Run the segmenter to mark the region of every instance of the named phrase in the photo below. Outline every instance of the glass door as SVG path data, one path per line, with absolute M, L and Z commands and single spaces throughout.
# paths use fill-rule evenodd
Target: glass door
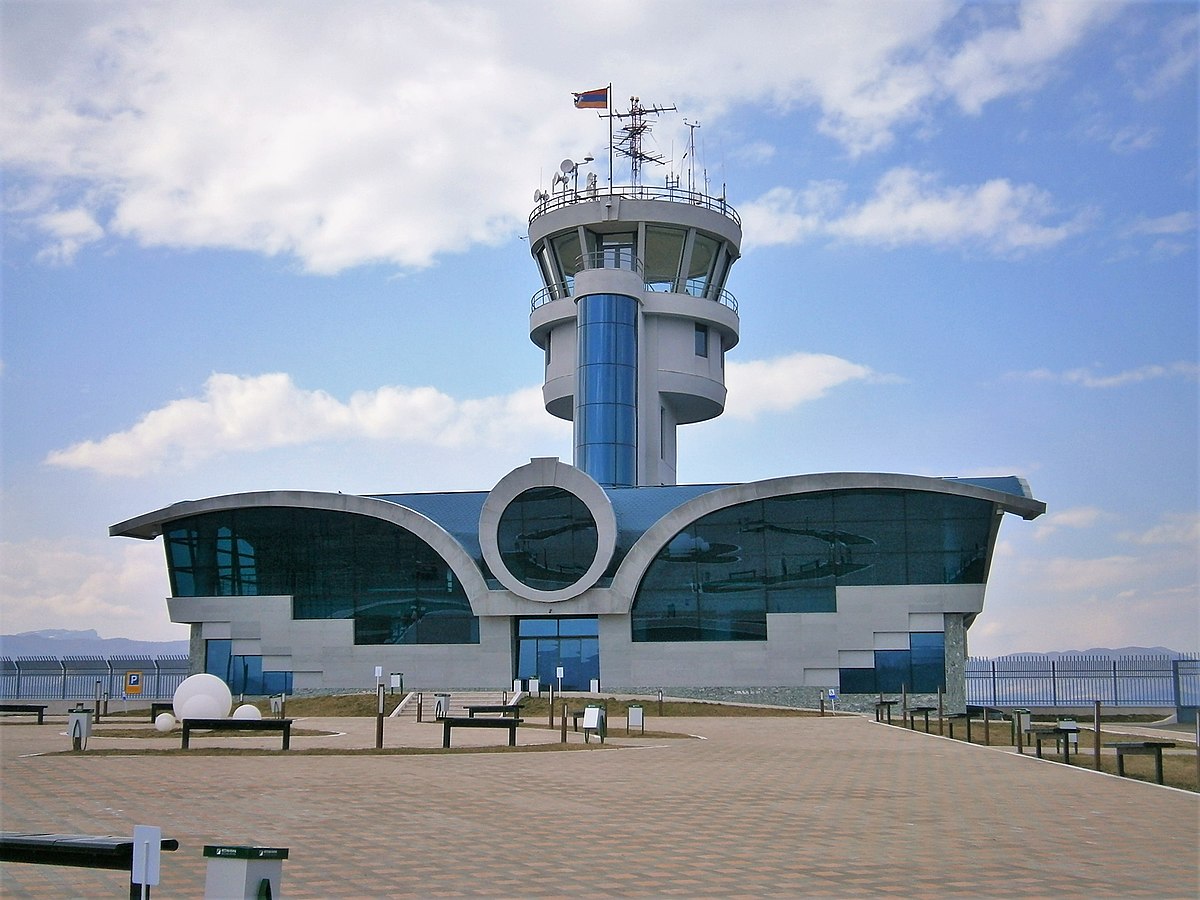
M 564 672 L 562 686 L 563 690 L 588 691 L 592 679 L 599 679 L 598 621 L 596 617 L 541 617 L 517 619 L 516 677 L 523 679 L 536 677 L 544 684 L 557 684 L 557 669 L 561 666 Z

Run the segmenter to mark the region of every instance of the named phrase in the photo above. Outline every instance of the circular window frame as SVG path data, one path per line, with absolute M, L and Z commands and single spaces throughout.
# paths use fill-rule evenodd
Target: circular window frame
M 522 598 L 544 603 L 553 603 L 577 597 L 595 585 L 610 563 L 615 551 L 617 531 L 614 511 L 608 497 L 598 483 L 581 470 L 553 459 L 533 459 L 529 464 L 512 471 L 495 485 L 485 501 L 480 517 L 479 538 L 484 559 L 491 572 L 507 590 Z M 596 525 L 597 535 L 597 548 L 591 564 L 581 577 L 570 585 L 553 591 L 542 590 L 528 586 L 509 571 L 504 563 L 498 540 L 500 519 L 511 503 L 528 489 L 554 487 L 568 492 L 583 503 Z

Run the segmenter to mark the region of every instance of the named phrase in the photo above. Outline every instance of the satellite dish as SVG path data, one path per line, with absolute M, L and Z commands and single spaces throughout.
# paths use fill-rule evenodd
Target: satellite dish
M 576 167 L 576 163 L 572 160 L 568 158 L 563 160 L 560 164 L 560 170 L 565 176 L 573 173 Z

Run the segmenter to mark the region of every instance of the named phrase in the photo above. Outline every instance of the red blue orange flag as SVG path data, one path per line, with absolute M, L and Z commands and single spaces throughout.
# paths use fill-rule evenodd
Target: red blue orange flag
M 577 108 L 607 108 L 608 104 L 608 87 L 574 94 L 574 106 Z

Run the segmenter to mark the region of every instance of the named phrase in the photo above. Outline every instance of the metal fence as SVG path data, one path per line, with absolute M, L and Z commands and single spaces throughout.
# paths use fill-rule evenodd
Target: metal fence
M 185 656 L 164 656 L 160 657 L 40 657 L 0 658 L 0 699 L 46 699 L 91 700 L 98 696 L 111 698 L 170 699 L 178 686 L 189 674 L 189 658 Z
M 1140 656 L 1054 656 L 1029 654 L 998 659 L 972 658 L 967 660 L 966 671 L 967 704 L 975 705 L 1008 706 L 1085 706 L 1097 701 L 1109 706 L 1189 707 L 1200 704 L 1200 657 Z

